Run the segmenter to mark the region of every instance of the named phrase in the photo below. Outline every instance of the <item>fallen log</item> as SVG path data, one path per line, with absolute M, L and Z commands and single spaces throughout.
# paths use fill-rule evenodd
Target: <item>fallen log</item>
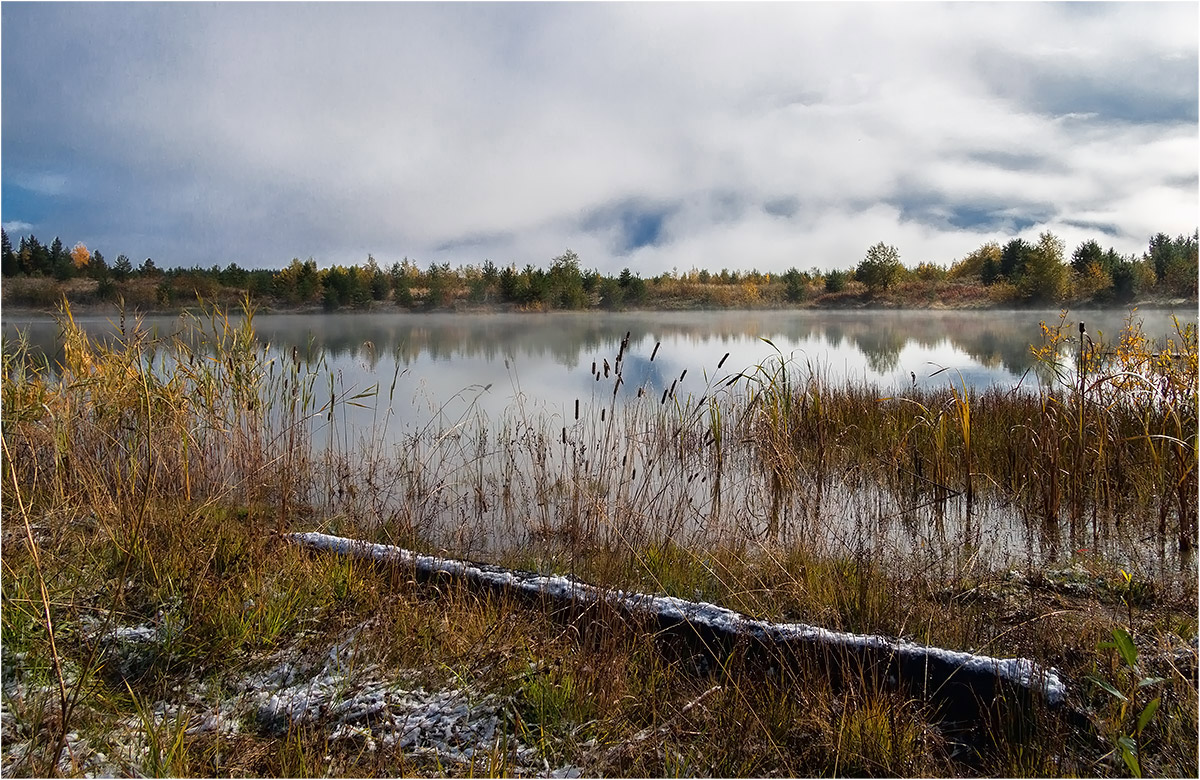
M 1017 705 L 1018 710 L 1041 704 L 1061 710 L 1067 701 L 1067 686 L 1057 672 L 1023 658 L 1000 658 L 948 650 L 884 636 L 845 633 L 799 623 L 778 623 L 755 619 L 717 605 L 666 596 L 602 588 L 562 576 L 547 576 L 484 564 L 420 554 L 402 548 L 312 532 L 287 535 L 288 540 L 310 549 L 411 568 L 420 579 L 447 576 L 477 586 L 535 599 L 575 610 L 604 605 L 624 614 L 656 621 L 660 630 L 682 636 L 720 661 L 724 654 L 738 647 L 750 654 L 757 652 L 775 662 L 790 654 L 819 662 L 832 674 L 848 675 L 853 679 L 876 679 L 903 686 L 923 700 L 936 702 L 943 721 L 963 723 L 997 715 L 996 704 Z

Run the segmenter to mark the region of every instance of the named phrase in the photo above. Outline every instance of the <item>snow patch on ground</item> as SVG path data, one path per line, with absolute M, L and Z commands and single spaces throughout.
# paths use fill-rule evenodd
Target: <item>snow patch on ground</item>
M 307 661 L 294 651 L 282 650 L 270 658 L 262 671 L 230 675 L 213 685 L 200 681 L 175 688 L 173 700 L 155 702 L 146 709 L 151 728 L 173 735 L 181 727 L 187 734 L 214 733 L 229 735 L 248 732 L 279 736 L 298 724 L 326 728 L 331 743 L 349 742 L 368 751 L 399 751 L 406 755 L 432 757 L 442 764 L 464 763 L 503 751 L 507 769 L 518 774 L 578 778 L 581 770 L 570 765 L 552 769 L 537 750 L 524 744 L 504 728 L 509 702 L 498 696 L 482 694 L 465 686 L 431 690 L 409 683 L 403 671 L 391 674 L 358 658 L 356 637 L 361 625 L 314 659 Z M 102 736 L 86 737 L 72 732 L 58 764 L 61 775 L 114 776 L 145 771 L 150 764 L 147 724 L 137 717 L 127 717 Z M 54 703 L 58 688 L 22 680 L 21 659 L 6 654 L 0 717 L 4 742 L 0 757 L 0 773 L 5 777 L 29 773 L 28 752 L 45 749 L 44 740 L 35 741 L 16 715 L 30 696 Z M 90 626 L 92 635 L 117 659 L 141 652 L 164 640 L 164 632 L 157 626 L 102 626 Z

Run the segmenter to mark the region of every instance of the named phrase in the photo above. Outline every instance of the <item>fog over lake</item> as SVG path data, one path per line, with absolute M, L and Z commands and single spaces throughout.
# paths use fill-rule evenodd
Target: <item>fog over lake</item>
M 755 537 L 769 524 L 771 492 L 751 439 L 730 441 L 724 480 L 706 483 L 703 470 L 683 474 L 687 448 L 705 447 L 688 439 L 707 426 L 683 422 L 707 414 L 707 400 L 754 386 L 760 365 L 788 359 L 800 377 L 815 371 L 827 390 L 847 385 L 874 387 L 881 397 L 902 397 L 914 387 L 1037 392 L 1054 374 L 1032 356 L 1031 345 L 1042 341 L 1042 321 L 1077 340 L 1080 320 L 1102 349 L 1120 336 L 1128 311 L 1077 311 L 1062 319 L 1059 311 L 754 311 L 510 314 L 258 314 L 253 319 L 254 334 L 266 356 L 265 393 L 295 393 L 282 382 L 291 370 L 311 384 L 303 423 L 314 453 L 330 455 L 323 495 L 340 495 L 341 485 L 384 485 L 378 502 L 363 510 L 381 519 L 416 512 L 424 531 L 463 550 L 517 544 L 557 527 L 552 503 L 573 490 L 598 492 L 595 500 L 630 503 L 664 491 L 682 524 L 669 533 L 716 533 L 713 517 Z M 899 553 L 952 561 L 966 538 L 1000 564 L 1006 560 L 1056 559 L 1072 547 L 1061 531 L 1034 523 L 1004 496 L 980 502 L 973 516 L 960 495 L 912 508 L 883 485 L 842 476 L 830 482 L 821 506 L 786 505 L 800 530 L 819 522 L 825 542 L 848 551 L 866 540 Z M 6 340 L 21 331 L 54 361 L 62 358 L 57 325 L 52 318 L 8 318 L 3 327 Z M 1109 544 L 1146 568 L 1175 566 L 1170 556 L 1115 535 Z M 1136 312 L 1145 335 L 1159 340 L 1176 330 L 1171 311 Z M 164 339 L 186 328 L 186 315 L 145 318 L 143 326 Z M 97 338 L 114 338 L 121 330 L 113 317 L 83 316 L 75 320 Z M 1179 314 L 1181 327 L 1197 322 L 1194 310 Z M 384 479 L 377 483 L 379 464 L 397 463 Z M 665 456 L 676 472 L 659 473 Z M 172 359 L 161 349 L 152 361 Z
M 802 371 L 815 370 L 834 383 L 872 384 L 884 394 L 913 386 L 965 385 L 980 390 L 990 386 L 1036 389 L 1048 376 L 1038 371 L 1029 346 L 1041 340 L 1040 323 L 1059 324 L 1060 310 L 977 311 L 795 310 L 600 313 L 421 313 L 255 314 L 255 334 L 273 358 L 299 356 L 316 376 L 317 409 L 329 400 L 331 382 L 338 400 L 366 394 L 351 404 L 339 403 L 333 426 L 338 441 L 349 447 L 364 439 L 402 442 L 406 431 L 457 425 L 465 419 L 567 419 L 578 399 L 584 406 L 618 404 L 637 397 L 639 389 L 654 398 L 676 382 L 675 396 L 699 398 L 736 375 L 780 355 Z M 4 317 L 3 328 L 6 339 L 21 330 L 45 353 L 59 356 L 58 327 L 51 317 Z M 1121 332 L 1129 311 L 1070 311 L 1066 321 L 1072 336 L 1080 319 L 1096 341 L 1111 342 Z M 1136 311 L 1146 334 L 1158 339 L 1174 332 L 1173 313 L 1184 323 L 1196 321 L 1196 312 L 1156 310 Z M 631 336 L 623 362 L 624 380 L 614 400 L 611 382 L 597 381 L 606 358 L 612 365 L 627 332 Z M 119 320 L 110 314 L 74 317 L 91 334 L 106 339 L 119 332 Z M 185 328 L 186 316 L 147 316 L 142 323 L 154 336 L 166 337 Z M 329 443 L 328 425 L 313 430 L 316 445 Z
M 765 311 L 497 314 L 432 313 L 258 314 L 253 319 L 256 335 L 274 356 L 298 354 L 334 378 L 339 397 L 377 389 L 380 408 L 390 407 L 398 421 L 424 425 L 436 411 L 452 421 L 470 410 L 494 419 L 518 404 L 523 413 L 564 414 L 576 401 L 611 402 L 611 385 L 597 382 L 592 365 L 602 374 L 604 359 L 612 363 L 627 332 L 630 336 L 618 401 L 636 397 L 639 388 L 656 396 L 687 371 L 675 394 L 704 396 L 716 381 L 749 370 L 778 353 L 803 368 L 817 369 L 834 382 L 869 383 L 886 392 L 909 387 L 954 384 L 980 389 L 990 386 L 1036 388 L 1046 375 L 1037 372 L 1030 345 L 1041 341 L 1040 322 L 1057 325 L 1061 311 L 1000 311 L 773 310 Z M 1112 342 L 1129 315 L 1128 311 L 1070 311 L 1066 321 L 1073 336 L 1081 319 L 1095 341 Z M 45 352 L 57 354 L 57 326 L 52 318 L 4 317 L 6 339 L 21 329 Z M 1135 313 L 1146 334 L 1157 339 L 1174 332 L 1172 313 L 1183 323 L 1196 323 L 1196 311 L 1145 310 Z M 89 333 L 107 337 L 119 330 L 115 316 L 76 316 Z M 144 326 L 163 337 L 182 328 L 185 319 L 175 316 L 145 317 Z M 358 427 L 379 419 L 373 399 L 359 401 L 373 408 L 350 407 L 346 421 Z M 727 352 L 729 356 L 718 373 L 717 366 Z

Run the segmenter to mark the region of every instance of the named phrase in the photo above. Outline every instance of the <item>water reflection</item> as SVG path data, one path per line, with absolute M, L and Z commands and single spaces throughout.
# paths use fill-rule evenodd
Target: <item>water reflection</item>
M 564 419 L 577 399 L 590 404 L 624 403 L 643 392 L 657 398 L 675 382 L 680 399 L 710 394 L 717 383 L 781 354 L 821 371 L 831 382 L 871 383 L 884 392 L 905 387 L 964 383 L 971 387 L 1036 385 L 1030 344 L 1040 338 L 1039 321 L 1058 322 L 1059 311 L 809 311 L 753 311 L 509 314 L 447 314 L 368 313 L 327 315 L 261 314 L 254 318 L 255 332 L 272 356 L 290 358 L 294 349 L 322 380 L 316 386 L 328 401 L 330 383 L 339 397 L 375 393 L 363 405 L 342 409 L 342 434 L 353 440 L 378 436 L 370 430 L 385 412 L 389 420 L 388 438 L 399 441 L 406 426 L 422 427 L 432 423 L 452 424 L 470 413 L 497 420 L 514 412 Z M 50 318 L 25 320 L 5 319 L 6 339 L 19 328 L 54 360 L 62 359 L 57 326 Z M 591 365 L 614 358 L 624 334 L 630 335 L 623 383 L 617 390 L 597 380 Z M 1074 312 L 1096 337 L 1115 338 L 1127 314 L 1123 311 Z M 1146 334 L 1160 338 L 1173 330 L 1170 312 L 1138 312 Z M 120 327 L 111 317 L 76 317 L 90 335 L 111 339 Z M 185 317 L 150 317 L 143 325 L 162 338 L 185 329 Z M 731 353 L 721 372 L 715 370 L 725 353 Z
M 591 377 L 586 368 L 599 356 L 613 356 L 623 335 L 630 333 L 628 393 L 640 384 L 661 392 L 664 382 L 684 368 L 711 369 L 727 350 L 735 370 L 753 367 L 775 351 L 761 339 L 769 339 L 780 352 L 828 369 L 833 379 L 864 380 L 882 385 L 907 384 L 913 373 L 921 383 L 945 367 L 976 387 L 1021 381 L 1034 365 L 1029 345 L 1040 338 L 1039 321 L 1058 322 L 1058 311 L 802 311 L 720 312 L 497 314 L 470 315 L 385 313 L 320 315 L 257 315 L 255 325 L 259 339 L 284 352 L 296 347 L 309 362 L 324 360 L 361 381 L 399 365 L 453 393 L 438 376 L 463 380 L 465 366 L 480 372 L 471 382 L 503 382 L 514 363 L 539 382 L 537 396 L 579 393 Z M 10 338 L 17 328 L 27 331 L 33 343 L 53 357 L 58 355 L 57 327 L 51 319 L 4 319 L 4 334 Z M 1111 339 L 1120 331 L 1126 314 L 1118 311 L 1072 312 L 1071 321 L 1085 320 L 1091 333 Z M 1172 332 L 1171 313 L 1164 311 L 1138 312 L 1146 334 L 1158 338 Z M 76 318 L 93 335 L 110 337 L 120 327 L 107 317 Z M 150 317 L 144 323 L 161 336 L 183 329 L 183 320 L 175 317 Z M 662 344 L 655 364 L 648 360 L 656 342 Z M 1186 312 L 1187 321 L 1195 322 L 1196 312 Z M 567 379 L 579 370 L 583 380 Z M 551 376 L 558 377 L 547 385 L 539 384 Z
M 512 315 L 397 314 L 259 315 L 254 321 L 256 336 L 282 365 L 296 351 L 319 392 L 345 398 L 372 391 L 373 398 L 308 417 L 314 447 L 336 450 L 345 469 L 325 469 L 323 496 L 343 496 L 345 486 L 383 491 L 379 502 L 363 509 L 373 517 L 401 517 L 421 529 L 437 529 L 460 550 L 466 529 L 497 545 L 540 534 L 575 533 L 575 523 L 662 523 L 671 532 L 760 536 L 780 518 L 794 539 L 824 535 L 829 544 L 854 545 L 868 538 L 906 554 L 936 556 L 984 548 L 998 565 L 1002 550 L 1053 560 L 1069 547 L 1055 525 L 1042 530 L 1003 497 L 970 510 L 960 496 L 922 504 L 865 464 L 835 478 L 816 473 L 815 493 L 783 496 L 754 454 L 754 441 L 733 435 L 737 425 L 727 421 L 726 451 L 706 440 L 708 408 L 697 401 L 726 381 L 779 353 L 816 368 L 831 382 L 871 383 L 882 390 L 962 382 L 975 388 L 1037 384 L 1030 344 L 1040 338 L 1039 321 L 1058 322 L 1058 312 L 927 312 L 802 311 Z M 4 320 L 6 339 L 19 327 L 54 360 L 61 356 L 56 324 L 50 320 Z M 1126 316 L 1121 312 L 1077 312 L 1071 323 L 1083 319 L 1097 340 L 1115 339 Z M 1158 339 L 1174 330 L 1169 312 L 1139 313 L 1145 334 Z M 119 325 L 102 316 L 76 320 L 97 338 L 113 337 Z M 182 318 L 149 318 L 144 324 L 162 338 L 184 329 Z M 628 333 L 620 384 L 604 373 Z M 363 462 L 390 464 L 384 479 L 358 473 Z M 1139 544 L 1113 538 L 1116 549 L 1141 554 Z M 679 407 L 658 400 L 674 386 Z M 627 403 L 617 416 L 612 407 L 647 394 L 639 404 Z

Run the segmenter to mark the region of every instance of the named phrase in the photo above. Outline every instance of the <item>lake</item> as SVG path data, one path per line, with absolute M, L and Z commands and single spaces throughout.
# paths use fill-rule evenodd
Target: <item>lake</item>
M 690 372 L 677 391 L 701 395 L 724 355 L 730 353 L 720 372 L 725 377 L 753 368 L 777 353 L 822 370 L 832 381 L 866 382 L 886 391 L 912 386 L 963 384 L 979 390 L 992 385 L 1038 387 L 1030 345 L 1041 341 L 1039 322 L 1058 323 L 1059 311 L 760 311 L 506 314 L 395 313 L 299 314 L 259 314 L 254 317 L 255 332 L 273 355 L 288 355 L 296 347 L 309 362 L 333 373 L 347 396 L 375 387 L 401 420 L 422 426 L 436 413 L 457 417 L 469 406 L 495 418 L 515 403 L 561 415 L 579 399 L 590 399 L 596 387 L 592 361 L 602 374 L 604 359 L 613 360 L 626 333 L 630 337 L 625 359 L 625 379 L 617 400 L 635 397 L 639 387 L 658 395 L 686 370 Z M 57 327 L 51 318 L 2 318 L 6 338 L 23 329 L 38 348 L 51 355 L 57 354 Z M 1067 319 L 1073 335 L 1076 321 L 1083 320 L 1094 340 L 1112 340 L 1121 330 L 1127 311 L 1076 311 Z M 1173 332 L 1172 311 L 1137 311 L 1145 332 L 1157 339 Z M 90 333 L 103 337 L 118 330 L 112 317 L 80 316 L 75 319 Z M 146 328 L 165 336 L 183 327 L 180 317 L 145 317 Z M 1196 322 L 1196 311 L 1177 312 L 1183 322 Z M 373 416 L 358 414 L 353 424 L 369 424 Z
M 533 547 L 555 561 L 581 536 L 674 539 L 759 538 L 781 518 L 790 535 L 849 554 L 867 544 L 893 554 L 927 556 L 929 566 L 995 565 L 1061 558 L 1074 542 L 1001 496 L 969 508 L 959 495 L 921 504 L 857 470 L 796 493 L 782 505 L 750 439 L 729 440 L 723 461 L 703 435 L 708 407 L 699 400 L 715 396 L 731 379 L 779 356 L 824 377 L 827 386 L 874 385 L 881 396 L 916 388 L 1016 389 L 1033 393 L 1050 377 L 1034 360 L 1030 345 L 1042 341 L 1040 323 L 1059 324 L 1058 311 L 833 311 L 829 310 L 520 314 L 259 314 L 253 321 L 256 336 L 279 372 L 297 356 L 314 382 L 314 409 L 324 408 L 331 391 L 339 402 L 308 417 L 314 450 L 331 456 L 310 496 L 326 513 L 378 518 L 385 525 L 418 530 L 422 540 L 466 556 L 505 546 Z M 1076 311 L 1063 324 L 1073 337 L 1081 319 L 1095 342 L 1111 343 L 1123 328 L 1126 311 Z M 53 319 L 4 317 L 5 339 L 20 331 L 49 356 L 60 352 Z M 1103 544 L 1145 572 L 1177 565 L 1170 557 L 1113 534 Z M 1170 311 L 1150 310 L 1136 313 L 1146 335 L 1160 339 L 1175 330 Z M 110 317 L 83 316 L 75 318 L 92 335 L 108 338 L 119 329 Z M 143 325 L 163 337 L 184 327 L 180 317 L 149 317 Z M 1185 311 L 1180 320 L 1195 324 L 1196 311 Z

